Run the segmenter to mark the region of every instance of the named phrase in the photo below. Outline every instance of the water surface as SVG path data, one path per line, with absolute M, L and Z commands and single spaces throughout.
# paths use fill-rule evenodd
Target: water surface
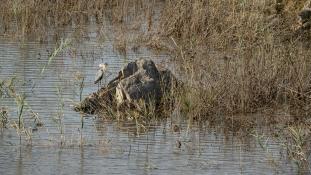
M 81 129 L 81 118 L 80 114 L 72 110 L 74 104 L 80 101 L 80 84 L 82 79 L 78 77 L 84 77 L 84 87 L 82 93 L 83 98 L 99 88 L 93 82 L 98 64 L 105 62 L 109 63 L 109 71 L 111 75 L 106 80 L 112 79 L 125 64 L 140 57 L 150 58 L 165 67 L 173 67 L 168 56 L 162 53 L 155 53 L 145 48 L 141 48 L 137 51 L 128 50 L 126 55 L 118 53 L 113 47 L 112 37 L 114 33 L 108 28 L 107 39 L 103 42 L 99 42 L 95 25 L 90 24 L 86 38 L 74 43 L 55 58 L 42 74 L 41 73 L 55 47 L 53 40 L 46 43 L 30 42 L 13 42 L 4 38 L 0 39 L 0 80 L 16 77 L 16 89 L 19 94 L 24 94 L 28 105 L 23 114 L 26 128 L 31 129 L 36 128 L 31 112 L 37 113 L 44 125 L 33 131 L 30 142 L 23 134 L 21 140 L 14 128 L 3 129 L 0 133 L 0 174 L 294 174 L 298 172 L 295 165 L 287 159 L 285 151 L 278 142 L 269 139 L 265 140 L 266 148 L 262 148 L 254 136 L 242 137 L 230 132 L 225 133 L 220 130 L 210 126 L 209 122 L 194 123 L 190 128 L 186 120 L 175 116 L 152 122 L 146 132 L 138 132 L 135 123 L 111 121 L 91 116 L 84 118 L 84 127 Z M 5 97 L 0 100 L 0 107 L 8 108 L 10 122 L 17 121 L 17 114 L 18 106 L 13 98 Z M 61 125 L 54 119 L 61 115 L 63 119 Z M 174 131 L 172 125 L 179 125 L 180 131 Z M 67 30 L 69 37 L 71 30 Z

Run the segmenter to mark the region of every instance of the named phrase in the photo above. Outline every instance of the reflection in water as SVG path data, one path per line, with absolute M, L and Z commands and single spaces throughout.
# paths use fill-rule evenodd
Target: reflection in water
M 23 162 L 22 153 L 22 149 L 20 146 L 18 153 L 18 158 L 16 172 L 17 170 L 16 174 L 18 175 L 22 175 L 23 173 Z
M 1 154 L 1 175 L 5 169 L 6 174 L 16 174 L 13 172 L 18 172 L 26 174 L 46 174 L 50 172 L 57 174 L 90 174 L 95 173 L 100 174 L 104 172 L 108 174 L 189 174 L 251 174 L 292 173 L 293 170 L 283 158 L 278 145 L 271 142 L 268 146 L 269 152 L 262 150 L 253 139 L 244 142 L 244 138 L 240 138 L 237 136 L 230 135 L 226 137 L 212 129 L 200 128 L 196 125 L 192 129 L 187 132 L 187 127 L 185 123 L 181 126 L 181 132 L 176 132 L 172 131 L 170 121 L 163 121 L 153 127 L 145 133 L 141 133 L 138 138 L 135 134 L 135 126 L 130 123 L 128 125 L 128 130 L 123 126 L 116 122 L 106 121 L 96 122 L 97 127 L 94 131 L 91 124 L 92 119 L 88 119 L 87 129 L 84 132 L 86 140 L 84 146 L 79 146 L 79 144 L 69 145 L 62 148 L 54 145 L 45 145 L 39 140 L 31 146 L 6 146 L 1 144 L 0 148 Z M 176 145 L 177 140 L 181 142 L 181 146 L 179 149 Z M 14 154 L 17 154 L 16 160 L 16 166 L 11 162 L 14 162 Z M 20 150 L 17 152 L 10 150 L 9 152 L 7 148 Z

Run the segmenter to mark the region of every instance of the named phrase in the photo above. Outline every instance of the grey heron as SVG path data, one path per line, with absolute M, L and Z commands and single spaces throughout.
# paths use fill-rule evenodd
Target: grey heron
M 106 73 L 108 66 L 108 64 L 106 63 L 102 64 L 99 64 L 99 68 L 97 74 L 96 74 L 94 83 L 97 84 L 99 82 L 101 82 L 102 78 L 103 78 L 105 73 Z

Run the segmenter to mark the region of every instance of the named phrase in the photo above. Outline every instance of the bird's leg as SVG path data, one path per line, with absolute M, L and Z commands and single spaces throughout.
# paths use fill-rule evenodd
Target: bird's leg
M 105 74 L 104 76 L 104 81 L 106 87 L 107 85 L 107 78 Z

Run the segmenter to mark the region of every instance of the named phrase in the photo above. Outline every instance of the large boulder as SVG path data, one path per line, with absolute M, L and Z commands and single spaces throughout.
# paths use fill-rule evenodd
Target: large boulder
M 159 70 L 153 61 L 141 58 L 133 62 L 128 63 L 118 74 L 119 75 L 109 82 L 107 86 L 101 88 L 101 89 L 85 98 L 80 104 L 76 106 L 75 110 L 91 114 L 98 113 L 104 111 L 116 109 L 120 110 L 121 109 L 130 108 L 136 105 L 137 103 L 142 101 L 146 104 L 153 104 L 157 107 L 161 105 L 162 100 L 165 94 L 167 96 L 172 95 L 173 89 L 178 86 L 178 82 L 175 76 L 174 76 L 169 69 Z

